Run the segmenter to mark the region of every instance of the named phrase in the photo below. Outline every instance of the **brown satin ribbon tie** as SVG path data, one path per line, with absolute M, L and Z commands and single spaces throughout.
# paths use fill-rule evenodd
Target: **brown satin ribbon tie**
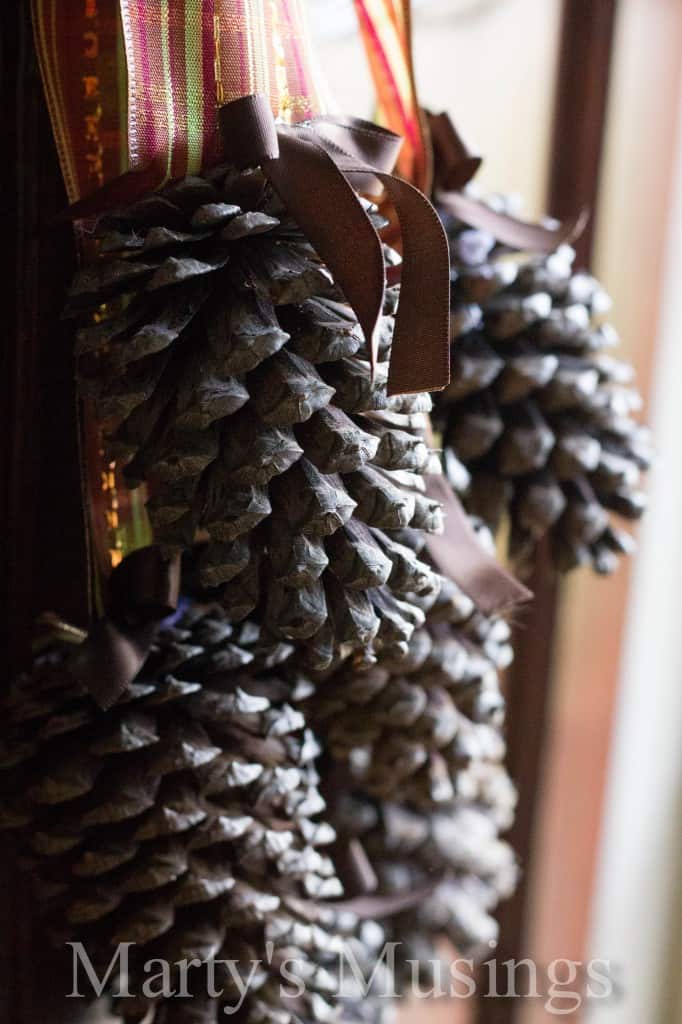
M 377 361 L 376 327 L 382 308 L 386 275 L 381 240 L 350 181 L 366 191 L 376 191 L 376 183 L 384 187 L 397 212 L 403 243 L 400 301 L 396 317 L 388 380 L 389 395 L 442 389 L 449 382 L 449 256 L 446 236 L 432 204 L 414 187 L 391 173 L 401 140 L 394 134 L 360 119 L 321 117 L 293 126 L 277 125 L 265 98 L 253 94 L 227 104 L 218 111 L 225 157 L 239 167 L 259 166 L 332 273 L 358 318 L 368 344 L 372 369 Z
M 434 158 L 434 202 L 442 209 L 467 225 L 487 232 L 501 243 L 520 251 L 550 253 L 563 244 L 570 244 L 583 232 L 589 213 L 584 209 L 574 217 L 550 226 L 526 222 L 505 213 L 501 213 L 462 191 L 475 175 L 482 164 L 482 158 L 469 150 L 446 112 L 436 115 L 426 111 L 429 126 Z
M 492 614 L 502 612 L 531 599 L 533 594 L 509 573 L 490 555 L 483 549 L 460 502 L 443 476 L 429 474 L 426 478 L 426 491 L 429 496 L 442 504 L 445 517 L 445 526 L 443 534 L 428 534 L 426 540 L 426 547 L 434 563 L 440 572 L 453 580 L 484 614 Z
M 150 546 L 131 553 L 114 570 L 108 582 L 108 596 L 105 615 L 92 625 L 85 640 L 68 661 L 68 670 L 86 686 L 94 700 L 104 709 L 111 707 L 137 675 L 147 656 L 161 621 L 176 610 L 179 597 L 180 573 L 180 557 L 169 560 L 163 558 L 158 546 Z
M 360 920 L 383 919 L 418 907 L 433 894 L 445 878 L 444 874 L 439 872 L 428 882 L 408 890 L 389 894 L 367 894 L 347 899 L 330 901 L 328 905 L 337 912 L 351 913 L 357 916 Z

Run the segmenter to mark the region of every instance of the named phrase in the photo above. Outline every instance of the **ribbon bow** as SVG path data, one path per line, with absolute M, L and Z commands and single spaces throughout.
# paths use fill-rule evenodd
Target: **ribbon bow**
M 505 213 L 499 212 L 462 191 L 478 171 L 482 163 L 482 157 L 468 149 L 447 113 L 434 114 L 426 112 L 432 146 L 434 175 L 433 192 L 434 202 L 441 208 L 466 224 L 489 233 L 501 243 L 521 251 L 550 253 L 562 244 L 572 242 L 583 232 L 588 216 L 587 210 L 583 210 L 573 217 L 552 226 L 528 223 Z
M 160 623 L 177 609 L 180 583 L 180 557 L 165 560 L 157 546 L 150 546 L 131 553 L 114 570 L 109 578 L 105 615 L 92 625 L 85 640 L 71 657 L 68 664 L 70 673 L 84 683 L 94 700 L 105 710 L 112 706 L 139 672 L 148 654 Z
M 397 213 L 402 236 L 401 294 L 395 324 L 388 379 L 388 395 L 443 389 L 449 382 L 449 253 L 445 231 L 430 201 L 414 186 L 391 173 L 401 142 L 400 136 L 360 119 L 322 116 L 292 126 L 276 124 L 268 103 L 262 95 L 250 95 L 230 102 L 218 110 L 224 157 L 239 168 L 259 166 L 331 272 L 356 315 L 366 339 L 372 370 L 376 367 L 378 343 L 374 332 L 383 307 L 386 273 L 381 239 L 351 182 L 370 194 L 384 187 Z M 159 165 L 153 164 L 139 171 L 130 171 L 69 208 L 72 219 L 90 217 L 132 202 L 159 185 Z
M 240 168 L 258 165 L 331 271 L 353 309 L 364 332 L 373 371 L 377 360 L 376 324 L 382 311 L 385 284 L 385 269 L 381 240 L 349 179 L 368 192 L 376 191 L 376 181 L 385 188 L 398 216 L 403 244 L 400 303 L 397 310 L 388 380 L 388 395 L 442 389 L 449 381 L 448 309 L 449 303 L 449 261 L 447 240 L 437 215 L 428 199 L 415 187 L 391 173 L 402 141 L 394 133 L 359 119 L 321 116 L 294 126 L 277 125 L 266 100 L 260 95 L 249 95 L 223 106 L 218 113 L 225 157 Z

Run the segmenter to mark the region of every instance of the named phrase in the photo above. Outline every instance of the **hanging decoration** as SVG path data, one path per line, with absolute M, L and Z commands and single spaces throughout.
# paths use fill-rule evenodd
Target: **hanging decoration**
M 639 519 L 647 504 L 640 480 L 652 461 L 649 434 L 635 418 L 643 403 L 633 383 L 634 368 L 612 354 L 619 338 L 605 316 L 611 305 L 607 294 L 591 275 L 573 269 L 574 251 L 567 243 L 548 255 L 523 255 L 443 211 L 451 242 L 452 276 L 453 385 L 437 400 L 433 422 L 441 434 L 446 459 L 456 460 L 458 477 L 463 464 L 469 477 L 462 495 L 468 507 L 496 529 L 509 519 L 509 554 L 518 570 L 532 572 L 538 543 L 548 536 L 553 563 L 563 572 L 585 564 L 606 575 L 616 569 L 619 555 L 632 552 L 633 540 L 617 521 Z M 512 201 L 498 197 L 490 201 L 502 209 Z
M 186 1002 L 142 995 L 114 1006 L 125 1020 L 206 1024 L 221 1019 L 234 992 L 225 976 L 222 997 L 207 997 L 206 969 L 225 959 L 266 964 L 251 984 L 240 1020 L 330 1022 L 338 1013 L 380 1024 L 382 1003 L 339 992 L 338 953 L 347 945 L 369 966 L 387 936 L 430 949 L 442 933 L 473 949 L 495 936 L 490 911 L 514 884 L 514 858 L 499 832 L 509 823 L 514 793 L 504 771 L 499 674 L 511 657 L 504 613 L 530 594 L 495 562 L 490 539 L 446 485 L 434 446 L 428 392 L 449 386 L 450 267 L 445 230 L 428 197 L 393 172 L 400 141 L 389 129 L 324 113 L 299 0 L 120 0 L 120 10 L 108 0 L 33 0 L 41 67 L 83 258 L 65 309 L 74 324 L 77 380 L 87 416 L 83 451 L 102 455 L 109 500 L 145 508 L 155 543 L 99 562 L 100 604 L 87 635 L 53 621 L 30 672 L 7 691 L 0 793 L 1 820 L 32 864 L 49 933 L 56 942 L 82 941 L 101 966 L 121 940 L 138 946 L 128 980 L 137 991 L 146 960 L 202 960 Z M 430 190 L 431 162 L 411 64 L 409 7 L 367 3 L 366 26 L 382 12 L 382 67 L 399 69 L 408 176 Z M 92 106 L 84 107 L 78 80 L 98 41 L 126 60 L 127 85 L 97 107 L 97 83 L 80 81 Z M 292 956 L 307 990 L 291 1002 L 280 991 L 278 970 Z M 402 260 L 385 242 L 386 222 L 373 199 L 386 196 L 400 226 Z M 104 133 L 102 147 L 81 137 L 85 108 Z M 367 868 L 359 893 L 337 866 Z M 88 494 L 92 519 L 101 497 L 90 466 Z
M 584 229 L 587 210 L 562 223 L 547 218 L 536 224 L 519 219 L 513 199 L 497 195 L 482 201 L 471 183 L 483 159 L 468 148 L 447 114 L 422 113 L 429 127 L 423 138 L 432 152 L 432 197 L 448 233 L 451 257 L 451 296 L 452 382 L 434 398 L 433 423 L 443 447 L 444 468 L 468 509 L 498 531 L 508 522 L 509 554 L 516 569 L 527 575 L 533 570 L 539 542 L 548 537 L 552 561 L 560 572 L 587 564 L 605 575 L 616 569 L 620 555 L 632 552 L 633 540 L 617 521 L 639 519 L 646 503 L 640 480 L 652 461 L 648 432 L 636 421 L 642 400 L 633 385 L 634 370 L 610 352 L 617 344 L 617 334 L 605 318 L 611 301 L 594 277 L 573 268 L 575 254 L 570 244 Z M 378 52 L 370 63 L 387 125 L 402 119 L 405 104 L 399 86 L 406 67 L 412 67 L 412 41 L 408 32 L 401 37 L 404 50 L 390 75 L 378 58 L 379 41 L 386 32 L 384 15 L 377 13 L 364 42 Z M 363 0 L 355 0 L 362 27 L 369 17 Z M 393 0 L 392 7 L 409 8 L 402 0 Z M 409 26 L 409 11 L 401 21 Z
M 275 273 L 281 278 L 277 306 L 316 298 L 341 298 L 342 287 L 364 331 L 369 370 L 374 374 L 378 347 L 375 330 L 382 309 L 385 271 L 381 243 L 368 213 L 350 186 L 349 177 L 380 179 L 400 210 L 405 246 L 402 301 L 398 306 L 394 352 L 384 401 L 394 394 L 444 386 L 448 380 L 446 244 L 443 231 L 429 203 L 415 189 L 388 174 L 397 148 L 393 136 L 365 126 L 333 123 L 289 134 L 268 121 L 293 94 L 293 70 L 305 65 L 305 34 L 288 29 L 285 36 L 299 40 L 287 57 L 279 34 L 288 6 L 283 4 L 264 51 L 257 38 L 237 62 L 234 33 L 246 29 L 252 8 L 246 2 L 236 22 L 207 7 L 177 1 L 156 6 L 122 3 L 121 12 L 129 71 L 128 137 L 134 168 L 73 205 L 73 216 L 120 211 L 124 197 L 137 204 L 130 229 L 143 245 L 117 244 L 111 232 L 74 283 L 70 311 L 91 318 L 80 337 L 82 392 L 104 434 L 104 456 L 119 468 L 144 440 L 157 443 L 168 433 L 181 364 L 189 356 L 193 368 L 186 380 L 178 444 L 192 447 L 192 431 L 200 431 L 199 448 L 162 473 L 174 488 L 171 504 L 158 489 L 150 498 L 152 513 L 168 548 L 191 543 L 202 516 L 201 504 L 219 504 L 227 482 L 209 481 L 205 471 L 220 453 L 219 424 L 248 401 L 245 375 L 284 346 L 288 334 L 277 322 L 272 301 L 260 299 Z M 279 353 L 269 373 L 260 366 L 258 388 L 293 389 L 293 407 L 280 411 L 251 406 L 240 416 L 247 435 L 306 422 L 339 388 L 320 379 L 317 371 L 289 357 L 288 350 Z M 249 568 L 249 585 L 240 593 L 257 593 L 259 569 L 239 538 L 267 516 L 271 505 L 266 491 L 240 491 L 245 506 L 220 518 L 240 521 L 220 530 L 222 583 Z M 262 164 L 264 176 L 229 174 L 229 197 L 218 178 L 204 179 L 203 193 L 187 183 L 173 201 L 147 190 L 180 172 L 213 166 L 219 155 L 227 162 Z M 235 293 L 252 338 L 259 322 L 270 347 L 254 359 L 221 361 L 215 332 L 228 330 L 236 312 Z M 314 634 L 327 617 L 320 556 L 308 576 L 312 588 L 296 591 L 302 606 L 284 632 Z M 336 506 L 326 510 L 322 536 L 347 522 L 356 501 L 336 489 L 334 480 L 313 481 L 315 501 Z M 249 239 L 275 227 L 279 218 L 271 214 L 283 199 L 290 234 L 292 212 L 307 238 L 282 244 L 264 239 L 251 244 Z M 223 106 L 223 146 L 216 144 L 217 100 L 266 83 L 271 96 L 235 99 Z M 362 642 L 367 643 L 380 622 L 365 603 Z M 303 450 L 292 435 L 288 456 L 274 474 L 294 464 Z M 233 241 L 238 250 L 260 252 L 260 262 L 230 259 Z M 117 437 L 118 452 L 108 443 L 112 424 L 122 428 L 140 439 Z M 210 290 L 209 272 L 226 301 L 203 303 Z M 188 340 L 193 331 L 214 348 L 211 358 Z M 199 109 L 192 101 L 199 75 L 208 90 Z M 149 483 L 140 458 L 127 480 Z M 51 47 L 53 79 L 68 74 Z M 425 232 L 437 263 L 427 262 L 420 242 Z M 304 250 L 308 239 L 317 246 L 327 268 Z M 283 292 L 281 280 L 298 276 L 306 283 Z M 246 441 L 245 457 L 251 464 L 259 452 Z M 316 189 L 296 187 L 309 172 Z M 309 400 L 295 399 L 318 378 Z M 424 340 L 413 356 L 408 346 L 417 336 Z M 137 426 L 127 424 L 127 417 L 137 408 Z M 352 341 L 345 354 L 354 354 L 359 346 Z M 287 250 L 294 262 L 281 264 Z M 205 222 L 189 224 L 194 213 Z M 307 464 L 292 469 L 291 480 Z M 300 74 L 295 88 L 305 87 Z
M 30 866 L 50 942 L 82 942 L 97 970 L 103 974 L 120 942 L 133 943 L 125 996 L 114 1003 L 115 1012 L 127 1019 L 212 1023 L 240 996 L 226 971 L 214 978 L 220 997 L 206 997 L 209 964 L 226 959 L 248 964 L 269 949 L 267 967 L 249 984 L 243 1014 L 253 1024 L 265 1013 L 318 1022 L 330 1020 L 340 999 L 348 1012 L 379 1024 L 386 1001 L 341 987 L 341 953 L 371 969 L 386 940 L 399 942 L 398 966 L 414 952 L 435 961 L 437 939 L 445 933 L 471 955 L 495 941 L 494 906 L 516 877 L 513 855 L 497 834 L 508 823 L 515 796 L 501 766 L 503 705 L 496 673 L 510 662 L 509 629 L 502 619 L 482 616 L 468 596 L 444 579 L 437 594 L 405 596 L 427 624 L 412 635 L 406 654 L 385 652 L 376 666 L 354 671 L 349 661 L 329 673 L 302 674 L 295 644 L 273 640 L 254 617 L 235 625 L 200 582 L 201 548 L 184 561 L 181 597 L 159 588 L 157 552 L 138 552 L 112 574 L 110 607 L 134 575 L 142 607 L 158 608 L 158 600 L 176 604 L 176 611 L 155 624 L 140 671 L 111 708 L 101 711 L 82 679 L 83 650 L 93 638 L 51 617 L 45 617 L 32 671 L 12 682 L 3 702 L 3 742 L 0 763 L 0 824 Z M 187 979 L 189 1001 L 144 994 L 145 964 L 156 957 L 178 972 L 181 960 L 201 961 Z M 353 879 L 345 894 L 335 866 L 357 858 L 370 856 L 372 880 L 355 895 Z M 278 970 L 286 956 L 307 985 L 302 1001 L 281 996 Z M 314 764 L 322 748 L 339 767 L 320 776 Z M 114 992 L 122 979 L 112 975 L 107 983 Z M 152 581 L 142 601 L 142 581 Z
M 497 530 L 509 517 L 509 553 L 518 571 L 531 573 L 539 541 L 548 536 L 554 565 L 562 572 L 585 564 L 606 575 L 616 569 L 619 554 L 632 552 L 632 539 L 612 518 L 611 513 L 626 519 L 638 519 L 646 506 L 640 478 L 652 461 L 648 433 L 634 418 L 642 403 L 632 384 L 633 368 L 609 353 L 619 342 L 614 328 L 605 320 L 611 301 L 593 276 L 573 269 L 575 253 L 570 244 L 585 224 L 585 212 L 563 225 L 549 219 L 537 226 L 518 220 L 513 199 L 495 195 L 486 203 L 468 197 L 464 188 L 478 167 L 445 114 L 430 118 L 437 171 L 434 197 L 450 239 L 453 360 L 453 380 L 436 402 L 433 421 L 442 438 L 446 469 L 450 463 L 468 507 Z M 477 212 L 487 205 L 489 221 Z M 474 202 L 476 211 L 471 217 L 467 204 Z M 462 465 L 469 477 L 462 483 Z
M 430 452 L 413 426 L 432 404 L 426 394 L 388 396 L 387 384 L 395 292 L 388 293 L 377 340 L 379 360 L 372 384 L 370 353 L 354 315 L 291 220 L 272 197 L 251 210 L 230 202 L 232 189 L 254 184 L 261 195 L 263 177 L 238 174 L 187 180 L 109 220 L 112 231 L 103 238 L 102 249 L 115 254 L 83 270 L 72 289 L 71 310 L 87 317 L 78 337 L 80 387 L 93 397 L 112 457 L 122 462 L 129 487 L 146 480 L 152 492 L 148 507 L 156 538 L 168 555 L 182 551 L 201 530 L 211 541 L 202 558 L 202 573 L 233 618 L 242 618 L 264 604 L 264 621 L 276 635 L 305 645 L 314 664 L 330 663 L 340 648 L 366 651 L 411 634 L 413 613 L 402 604 L 390 581 L 391 563 L 370 530 L 441 529 L 439 503 L 428 498 L 419 479 L 430 463 Z M 106 295 L 109 316 L 97 322 L 88 319 Z M 415 490 L 405 490 L 404 482 L 415 480 Z

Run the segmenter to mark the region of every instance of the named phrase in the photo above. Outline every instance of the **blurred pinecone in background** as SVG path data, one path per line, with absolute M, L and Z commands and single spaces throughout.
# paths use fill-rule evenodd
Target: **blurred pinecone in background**
M 511 663 L 510 628 L 502 618 L 487 617 L 451 582 L 444 579 L 438 596 L 422 602 L 427 624 L 412 635 L 407 656 L 399 661 L 380 656 L 376 665 L 357 668 L 351 661 L 332 674 L 316 676 L 302 705 L 333 765 L 324 773 L 324 791 L 328 798 L 330 819 L 343 842 L 360 839 L 378 877 L 380 894 L 389 895 L 412 892 L 429 883 L 437 883 L 432 893 L 410 910 L 399 913 L 387 922 L 389 939 L 400 943 L 397 953 L 400 962 L 413 957 L 428 971 L 429 961 L 438 959 L 438 939 L 447 936 L 464 956 L 488 952 L 498 933 L 493 913 L 499 901 L 513 892 L 517 873 L 513 851 L 499 836 L 512 824 L 516 793 L 503 765 L 505 704 L 500 689 L 500 672 Z M 479 539 L 492 550 L 493 540 L 486 528 L 478 526 Z
M 81 393 L 91 398 L 104 431 L 106 455 L 123 463 L 130 486 L 149 484 L 148 509 L 156 540 L 169 552 L 187 548 L 198 535 L 210 540 L 201 559 L 202 583 L 223 588 L 221 599 L 232 620 L 245 618 L 263 601 L 263 624 L 275 635 L 308 648 L 312 666 L 328 666 L 341 650 L 403 649 L 415 626 L 414 613 L 401 600 L 402 588 L 394 583 L 393 530 L 442 530 L 440 506 L 424 496 L 421 474 L 434 465 L 420 428 L 432 402 L 427 394 L 387 398 L 386 381 L 397 289 L 389 289 L 379 331 L 380 361 L 374 383 L 370 381 L 368 355 L 358 323 L 308 243 L 255 173 L 232 175 L 223 170 L 175 184 L 100 222 L 101 257 L 76 275 L 66 313 L 81 320 L 76 346 Z M 414 562 L 424 593 L 436 585 L 432 572 Z M 257 196 L 254 209 L 244 209 L 249 192 Z
M 598 573 L 614 571 L 620 554 L 631 552 L 633 541 L 611 516 L 638 519 L 646 505 L 640 477 L 651 461 L 648 433 L 632 417 L 642 406 L 639 394 L 632 386 L 633 368 L 610 353 L 619 340 L 612 326 L 603 320 L 611 301 L 593 276 L 573 269 L 574 251 L 566 244 L 549 256 L 527 257 L 496 243 L 494 237 L 442 214 L 451 248 L 452 380 L 449 387 L 435 396 L 434 424 L 442 439 L 446 470 L 451 467 L 460 486 L 462 463 L 470 475 L 463 497 L 469 509 L 497 529 L 507 512 L 510 518 L 509 551 L 517 570 L 531 570 L 537 542 L 549 534 L 554 561 L 561 571 L 590 563 Z M 511 197 L 491 197 L 490 205 L 505 212 L 516 212 Z
M 378 878 L 378 893 L 388 896 L 420 890 L 424 885 L 434 887 L 410 908 L 396 913 L 383 921 L 388 941 L 396 943 L 396 973 L 399 983 L 408 984 L 412 977 L 409 961 L 418 961 L 418 977 L 428 977 L 442 955 L 443 939 L 448 939 L 458 955 L 477 960 L 491 954 L 498 940 L 498 924 L 494 916 L 499 903 L 513 894 L 519 873 L 513 850 L 500 836 L 513 824 L 516 792 L 502 764 L 494 759 L 480 760 L 470 766 L 466 776 L 466 793 L 427 810 L 399 801 L 376 801 L 354 789 L 343 792 L 330 813 L 336 829 L 344 839 L 359 838 Z
M 327 679 L 315 681 L 312 697 L 301 706 L 323 740 L 326 751 L 338 762 L 347 765 L 352 781 L 373 795 L 383 798 L 401 797 L 423 807 L 453 798 L 457 790 L 457 776 L 491 748 L 495 755 L 500 751 L 500 730 L 504 720 L 504 704 L 497 671 L 510 663 L 509 626 L 501 619 L 490 620 L 472 608 L 472 601 L 449 583 L 443 586 L 442 598 L 427 614 L 427 625 L 414 633 L 406 658 L 394 661 L 380 656 L 376 665 L 364 667 L 348 662 Z
M 329 901 L 343 892 L 325 847 L 336 838 L 333 829 L 319 817 L 324 808 L 315 761 L 320 749 L 301 712 L 289 704 L 284 668 L 292 646 L 265 640 L 253 620 L 233 627 L 218 606 L 185 601 L 174 621 L 161 629 L 141 673 L 112 710 L 101 711 L 68 672 L 67 658 L 83 635 L 59 623 L 46 631 L 33 672 L 15 680 L 4 697 L 0 811 L 2 827 L 15 835 L 21 858 L 34 879 L 47 930 L 56 945 L 80 940 L 102 976 L 119 942 L 132 942 L 129 988 L 136 997 L 119 999 L 115 1010 L 129 1021 L 142 1021 L 151 1001 L 140 994 L 143 963 L 154 956 L 170 961 L 237 959 L 249 974 L 251 958 L 263 961 L 252 978 L 239 1021 L 329 1021 L 336 1014 L 339 950 L 346 941 L 370 960 L 377 935 L 352 916 L 340 919 Z M 205 968 L 191 970 L 188 985 L 196 998 L 155 1002 L 155 1020 L 161 1024 L 195 1024 L 222 1019 L 221 1006 L 240 997 L 226 970 L 216 972 L 216 987 L 226 989 L 222 1002 L 206 997 Z M 291 972 L 305 981 L 307 991 L 293 1002 L 281 999 L 279 966 L 284 958 L 296 959 Z M 380 1021 L 382 1012 L 370 1001 L 355 1019 Z

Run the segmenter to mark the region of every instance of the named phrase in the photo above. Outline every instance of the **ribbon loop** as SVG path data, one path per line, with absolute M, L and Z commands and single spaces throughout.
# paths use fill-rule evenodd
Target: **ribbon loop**
M 352 117 L 323 115 L 316 118 L 314 122 L 318 134 L 339 150 L 364 162 L 381 171 L 391 172 L 394 168 L 403 144 L 402 137 L 383 127 L 361 119 Z
M 442 224 L 435 210 L 418 189 L 402 179 L 392 176 L 380 175 L 397 213 L 401 231 L 403 255 L 400 296 L 388 375 L 388 395 L 438 390 L 446 386 L 450 379 L 450 348 L 438 343 L 443 334 L 449 338 L 450 266 L 448 241 Z
M 150 546 L 131 553 L 113 571 L 109 580 L 105 615 L 93 624 L 86 638 L 69 660 L 68 667 L 71 674 L 86 686 L 94 700 L 105 710 L 113 705 L 138 674 L 148 655 L 160 623 L 177 608 L 180 588 L 180 557 L 166 560 L 157 546 Z
M 258 163 L 346 296 L 363 330 L 373 372 L 377 362 L 376 326 L 382 310 L 386 278 L 381 240 L 349 179 L 364 188 L 371 177 L 383 184 L 398 214 L 403 243 L 402 289 L 396 318 L 388 381 L 388 395 L 442 389 L 449 381 L 449 255 L 446 234 L 429 200 L 415 187 L 390 173 L 402 140 L 387 130 L 354 118 L 319 118 L 294 126 L 277 126 L 264 98 L 251 95 L 223 106 L 218 113 L 226 157 L 242 166 Z
M 428 123 L 433 151 L 433 167 L 434 189 L 450 191 L 459 190 L 466 186 L 482 166 L 482 157 L 471 151 L 457 130 L 448 114 L 444 112 L 437 114 L 425 111 L 424 113 Z
M 381 312 L 384 293 L 384 262 L 380 240 L 373 225 L 350 183 L 325 148 L 305 137 L 284 132 L 280 136 L 280 159 L 262 164 L 263 171 L 304 233 L 326 265 L 351 306 L 363 331 L 369 352 L 372 370 L 376 365 L 377 351 L 375 329 Z
M 482 158 L 470 151 L 460 136 L 447 113 L 435 115 L 425 111 L 429 123 L 434 155 L 434 200 L 440 208 L 469 226 L 489 233 L 500 243 L 520 251 L 550 253 L 563 244 L 570 244 L 583 232 L 589 213 L 583 209 L 567 220 L 550 224 L 533 224 L 498 211 L 462 191 L 481 167 Z
M 239 169 L 255 166 L 279 158 L 279 144 L 276 126 L 269 104 L 262 95 L 252 94 L 233 101 L 219 108 L 218 117 L 224 156 Z

